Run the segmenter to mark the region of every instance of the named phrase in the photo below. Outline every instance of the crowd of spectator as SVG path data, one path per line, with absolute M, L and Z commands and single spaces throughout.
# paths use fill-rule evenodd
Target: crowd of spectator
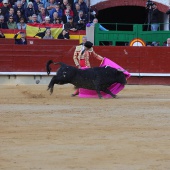
M 25 30 L 28 23 L 44 24 L 64 24 L 64 29 L 58 37 L 60 39 L 70 39 L 69 32 L 70 31 L 84 30 L 88 27 L 93 26 L 99 21 L 95 17 L 95 13 L 92 9 L 88 8 L 87 0 L 0 0 L 0 29 L 14 29 Z M 158 18 L 159 10 L 154 2 L 149 10 L 153 16 L 149 19 L 150 21 L 152 31 L 157 31 L 159 27 Z M 51 29 L 46 29 L 43 39 L 54 39 L 51 33 Z M 103 31 L 109 31 L 100 24 L 99 23 L 99 29 Z M 2 31 L 0 33 L 0 38 L 4 38 Z M 159 44 L 150 44 L 154 46 L 159 46 Z M 165 14 L 170 14 L 169 9 Z
M 70 25 L 70 18 L 72 19 L 74 24 L 73 24 L 77 31 L 78 30 L 85 30 L 85 25 L 89 22 L 93 20 L 95 16 L 92 12 L 88 7 L 86 3 L 86 0 L 28 0 L 30 1 L 24 0 L 0 0 L 0 29 L 21 29 L 19 30 L 26 29 L 26 27 L 27 23 L 52 24 L 64 24 Z

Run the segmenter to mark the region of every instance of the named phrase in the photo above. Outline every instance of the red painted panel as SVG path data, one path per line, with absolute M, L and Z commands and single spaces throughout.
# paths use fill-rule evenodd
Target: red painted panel
M 73 54 L 75 49 L 75 45 L 31 45 L 26 46 L 20 45 L 12 45 L 0 45 L 1 52 L 0 55 L 0 72 L 12 72 L 10 71 L 17 72 L 15 71 L 22 72 L 39 72 L 46 71 L 45 68 L 46 62 L 50 59 L 57 62 L 61 61 L 74 66 L 73 58 Z M 170 52 L 170 48 L 166 47 L 133 47 L 99 46 L 95 46 L 94 49 L 97 53 L 104 57 L 109 58 L 117 63 L 127 70 L 132 73 L 170 73 L 170 58 L 169 56 Z M 170 77 L 131 77 L 128 81 L 129 84 L 170 84 Z M 96 66 L 100 65 L 100 61 L 99 61 L 94 58 L 90 58 L 91 65 Z M 56 71 L 57 66 L 52 66 L 53 71 Z
M 15 44 L 15 40 L 13 39 L 0 38 L 0 44 Z
M 150 84 L 148 85 L 170 85 L 170 77 L 141 77 L 140 80 L 140 84 L 146 85 Z
M 79 44 L 79 40 L 61 40 L 55 39 L 51 40 L 37 39 L 28 39 L 28 45 L 75 45 Z

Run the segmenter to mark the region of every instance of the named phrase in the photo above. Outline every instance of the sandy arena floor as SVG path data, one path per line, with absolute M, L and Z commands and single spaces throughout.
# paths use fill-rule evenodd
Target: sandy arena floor
M 93 170 L 170 170 L 170 86 L 143 86 L 129 85 L 122 91 L 118 94 L 118 99 L 86 99 L 75 97 L 70 97 L 70 94 L 74 91 L 73 86 L 69 85 L 63 86 L 55 86 L 53 95 L 49 95 L 46 85 L 20 85 L 16 86 L 10 85 L 1 85 L 0 90 L 0 170 Z

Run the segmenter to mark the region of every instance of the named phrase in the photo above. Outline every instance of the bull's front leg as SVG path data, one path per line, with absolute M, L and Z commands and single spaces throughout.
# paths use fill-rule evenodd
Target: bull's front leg
M 101 90 L 107 94 L 109 94 L 114 98 L 116 98 L 116 95 L 112 93 L 109 89 L 103 89 Z
M 97 93 L 99 98 L 100 98 L 101 100 L 102 96 L 100 92 L 100 90 L 99 83 L 97 81 L 93 81 L 93 83 L 95 87 L 95 89 Z

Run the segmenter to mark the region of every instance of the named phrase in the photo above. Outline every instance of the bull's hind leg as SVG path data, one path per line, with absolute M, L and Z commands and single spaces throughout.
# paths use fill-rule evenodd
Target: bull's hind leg
M 116 98 L 116 94 L 115 96 L 109 89 L 102 89 L 102 91 L 108 94 L 109 94 L 114 98 Z
M 56 76 L 53 76 L 53 77 L 50 82 L 48 86 L 48 89 L 46 90 L 50 90 L 51 95 L 53 93 L 54 83 L 55 85 L 55 80 Z
M 100 98 L 101 100 L 102 96 L 99 89 L 96 90 L 97 93 L 99 98 Z

